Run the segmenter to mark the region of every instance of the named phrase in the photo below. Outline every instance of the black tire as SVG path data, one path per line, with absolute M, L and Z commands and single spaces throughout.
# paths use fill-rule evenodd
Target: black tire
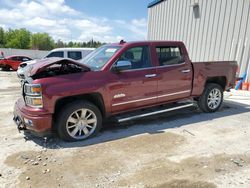
M 4 68 L 3 66 L 2 71 L 10 71 L 10 68 L 12 67 L 7 66 L 5 67 Z
M 215 112 L 219 109 L 223 101 L 223 90 L 221 86 L 217 84 L 213 83 L 208 83 L 210 84 L 207 84 L 202 94 L 199 98 L 198 103 L 199 108 L 204 112 L 208 113 Z M 209 105 L 209 101 L 211 101 L 211 98 L 209 96 L 211 93 L 211 96 L 213 91 L 219 92 L 219 94 L 215 96 L 219 96 L 220 100 L 219 99 L 217 104 L 216 101 L 218 101 L 214 99 L 215 101 L 215 103 Z M 214 104 L 214 107 L 213 105 Z
M 66 141 L 80 141 L 95 136 L 100 130 L 102 126 L 102 115 L 99 109 L 93 104 L 87 101 L 78 101 L 80 100 L 70 103 L 63 107 L 63 110 L 59 111 L 57 114 L 55 127 L 58 134 L 60 138 Z M 96 123 L 91 124 L 87 124 L 87 120 L 95 120 L 96 118 Z M 82 109 L 87 110 L 86 115 L 84 112 L 84 120 L 82 120 Z M 74 122 L 77 118 L 77 123 L 70 122 L 69 118 L 74 118 Z M 87 119 L 87 113 L 92 114 L 90 117 L 91 119 Z M 85 134 L 86 128 L 89 132 L 89 135 Z M 74 129 L 77 128 L 78 126 L 78 132 L 74 132 Z M 79 133 L 83 133 L 85 135 L 80 136 Z M 74 134 L 75 133 L 75 138 L 70 133 L 74 135 Z M 88 126 L 92 126 L 93 128 L 88 127 Z M 71 126 L 75 126 L 71 128 L 70 129 Z M 81 121 L 80 123 L 78 122 Z

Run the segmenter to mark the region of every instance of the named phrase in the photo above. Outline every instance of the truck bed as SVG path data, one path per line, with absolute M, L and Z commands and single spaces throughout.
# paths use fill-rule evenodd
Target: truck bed
M 222 80 L 225 79 L 225 86 L 224 90 L 226 90 L 232 88 L 235 84 L 235 76 L 237 68 L 237 62 L 235 61 L 209 61 L 205 62 L 194 62 L 192 63 L 194 76 L 193 77 L 193 88 L 192 95 L 195 96 L 200 96 L 204 88 L 206 80 L 213 77 L 220 77 Z

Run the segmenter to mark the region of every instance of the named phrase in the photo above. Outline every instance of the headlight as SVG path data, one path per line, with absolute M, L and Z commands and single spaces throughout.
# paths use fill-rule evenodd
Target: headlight
M 33 107 L 42 108 L 43 106 L 42 97 L 40 96 L 41 97 L 27 96 L 25 98 L 26 105 L 31 106 L 29 107 Z
M 26 95 L 34 95 L 39 96 L 37 95 L 42 95 L 42 89 L 40 84 L 25 84 L 25 86 L 24 91 Z
M 26 105 L 31 107 L 42 108 L 43 106 L 42 93 L 42 89 L 40 84 L 25 84 L 24 87 L 25 101 Z

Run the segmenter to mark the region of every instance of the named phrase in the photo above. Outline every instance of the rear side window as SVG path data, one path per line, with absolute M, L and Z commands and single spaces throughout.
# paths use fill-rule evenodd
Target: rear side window
M 181 52 L 179 47 L 164 47 L 160 46 L 162 47 L 156 47 L 156 51 L 157 53 L 158 59 L 160 66 L 171 65 L 178 64 L 182 62 L 181 60 L 182 58 Z
M 67 55 L 67 57 L 75 60 L 79 60 L 82 59 L 82 55 L 81 51 L 71 51 L 67 52 L 68 57 Z
M 59 51 L 55 52 L 52 52 L 46 56 L 47 58 L 54 57 L 59 57 L 63 58 L 64 56 L 64 55 L 63 51 Z
M 21 61 L 23 62 L 31 60 L 30 58 L 26 57 L 21 57 Z

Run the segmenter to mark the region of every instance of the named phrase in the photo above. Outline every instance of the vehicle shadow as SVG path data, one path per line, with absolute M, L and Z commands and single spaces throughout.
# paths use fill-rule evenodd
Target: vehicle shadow
M 204 121 L 206 121 L 224 117 L 229 116 L 245 113 L 250 111 L 250 105 L 247 105 L 235 102 L 229 101 L 225 101 L 223 105 L 219 111 L 215 113 L 204 113 L 200 112 L 197 108 L 193 107 L 152 116 L 141 119 L 118 124 L 119 123 L 105 122 L 101 131 L 96 137 L 88 139 L 83 141 L 75 142 L 66 142 L 62 141 L 56 136 L 51 137 L 46 140 L 40 137 L 37 137 L 27 132 L 25 134 L 25 138 L 33 141 L 37 144 L 44 147 L 51 149 L 66 148 L 83 147 L 98 144 L 129 137 L 142 134 L 158 134 L 163 132 L 167 129 L 178 128 L 186 125 Z

